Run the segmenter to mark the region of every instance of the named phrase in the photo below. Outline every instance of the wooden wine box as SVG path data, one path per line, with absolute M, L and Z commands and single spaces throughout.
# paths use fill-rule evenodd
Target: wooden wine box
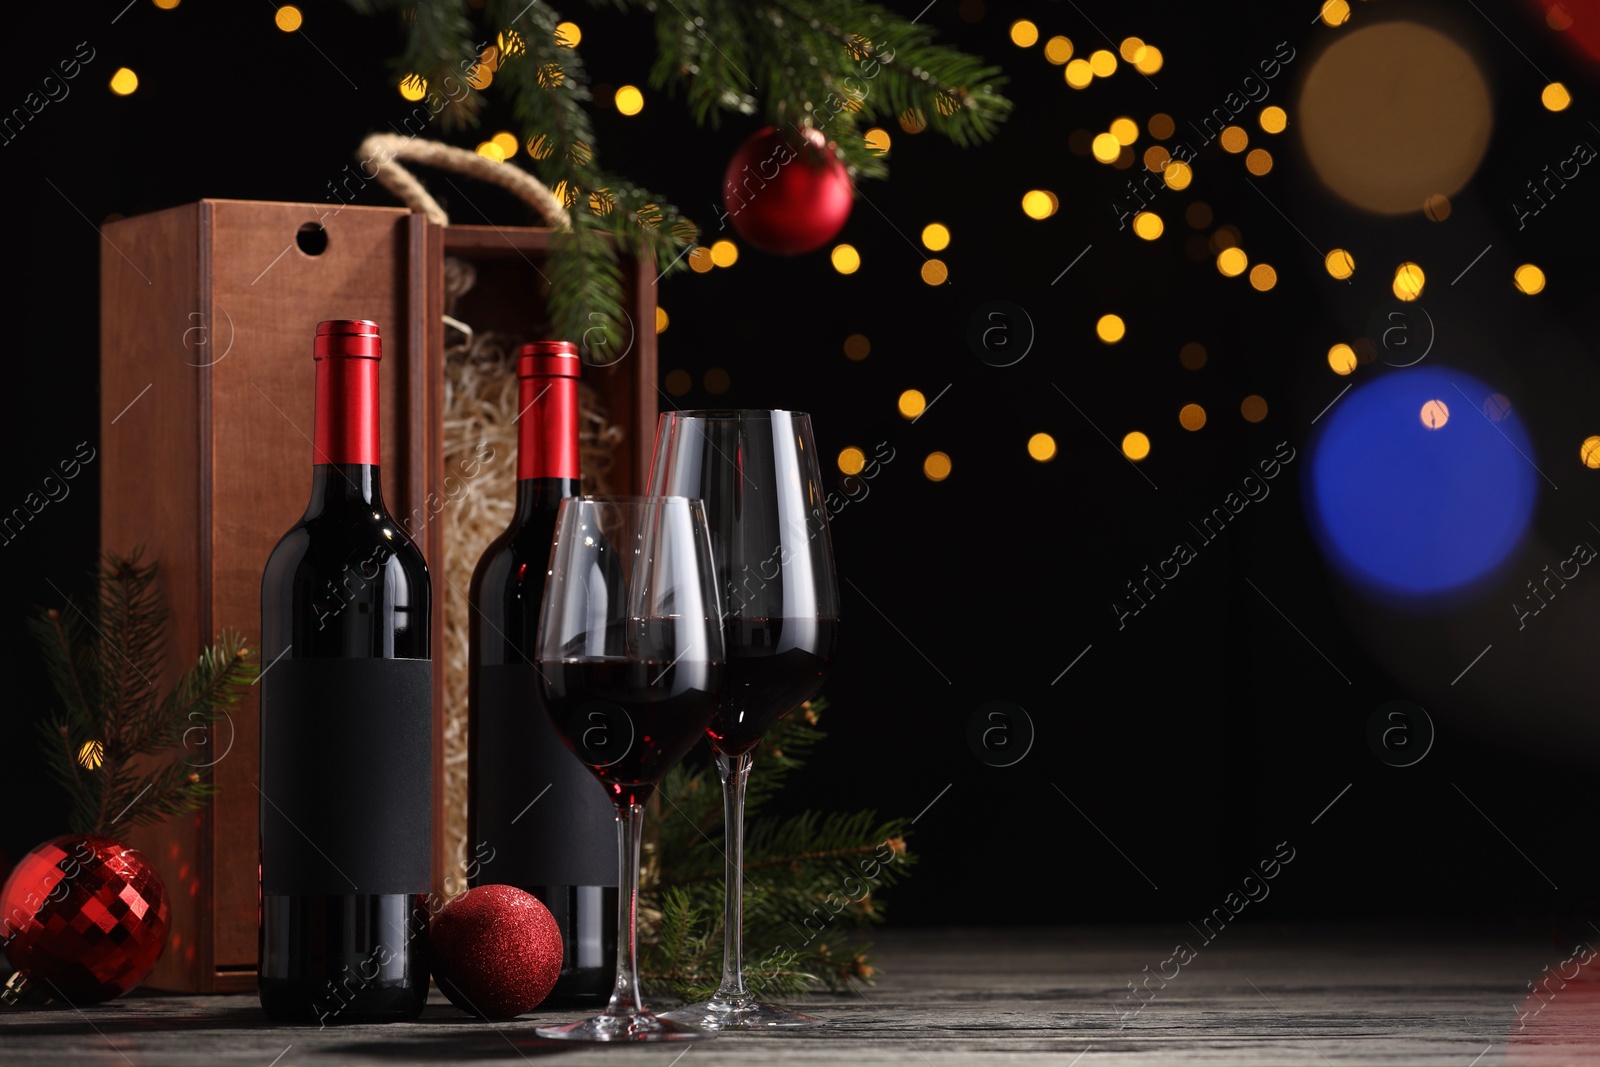
M 442 578 L 442 522 L 427 521 L 449 504 L 442 444 L 447 257 L 469 263 L 477 277 L 453 317 L 522 340 L 548 339 L 541 266 L 551 253 L 553 230 L 538 228 L 439 225 L 401 208 L 206 200 L 106 224 L 101 261 L 101 542 L 103 550 L 126 554 L 136 546 L 160 566 L 160 585 L 170 616 L 165 688 L 221 630 L 237 630 L 259 647 L 261 571 L 275 542 L 303 513 L 310 491 L 314 379 L 312 340 L 318 321 L 339 318 L 375 319 L 381 330 L 382 492 L 391 513 L 418 533 L 433 583 L 434 715 L 433 823 L 434 893 L 442 893 L 450 860 L 442 846 L 444 683 L 441 652 L 446 598 L 466 596 Z M 172 899 L 171 939 L 149 986 L 196 993 L 253 989 L 257 956 L 259 690 L 254 687 L 229 719 L 189 733 L 182 758 L 213 777 L 219 792 L 205 810 L 127 835 L 157 866 Z M 648 468 L 657 410 L 654 268 L 646 260 L 626 262 L 628 313 L 636 327 L 625 355 L 605 367 L 585 367 L 585 377 L 626 437 L 612 455 L 609 483 L 618 492 L 635 491 Z

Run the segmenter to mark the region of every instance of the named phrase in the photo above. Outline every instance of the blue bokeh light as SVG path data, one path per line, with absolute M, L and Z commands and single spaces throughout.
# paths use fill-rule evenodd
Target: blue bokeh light
M 1347 394 L 1325 417 L 1320 437 L 1314 442 L 1305 499 L 1311 527 L 1326 557 L 1346 578 L 1372 592 L 1418 600 L 1456 592 L 1489 575 L 1513 552 L 1528 527 L 1536 498 L 1538 474 L 1532 445 L 1518 418 L 1492 389 L 1466 374 L 1442 368 L 1411 368 L 1392 372 Z M 1435 407 L 1424 407 L 1441 401 L 1448 414 Z

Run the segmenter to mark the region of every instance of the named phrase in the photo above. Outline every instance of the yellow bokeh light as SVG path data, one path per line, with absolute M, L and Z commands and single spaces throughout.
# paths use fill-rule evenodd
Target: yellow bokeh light
M 941 259 L 931 258 L 923 262 L 920 271 L 920 277 L 927 285 L 936 286 L 944 284 L 948 278 L 948 267 Z
M 1337 375 L 1346 376 L 1354 372 L 1359 362 L 1353 348 L 1349 345 L 1341 342 L 1335 344 L 1328 349 L 1327 359 L 1329 366 Z
M 1031 218 L 1040 220 L 1050 217 L 1058 210 L 1059 202 L 1053 194 L 1045 190 L 1029 190 L 1023 197 L 1021 202 L 1023 211 Z
M 1122 441 L 1121 449 L 1125 457 L 1136 462 L 1141 461 L 1149 455 L 1151 448 L 1150 440 L 1147 435 L 1139 431 L 1133 431 L 1125 435 Z
M 1044 55 L 1048 62 L 1055 65 L 1061 65 L 1067 63 L 1073 55 L 1074 47 L 1070 39 L 1060 35 L 1051 37 L 1046 43 L 1044 49 Z
M 277 8 L 274 18 L 275 24 L 282 32 L 293 32 L 299 29 L 303 22 L 302 12 L 296 7 L 292 5 L 285 5 Z
M 923 464 L 923 474 L 931 481 L 940 482 L 948 478 L 952 469 L 952 464 L 948 455 L 942 452 L 935 451 L 926 457 Z
M 1431 221 L 1440 222 L 1447 220 L 1451 214 L 1452 206 L 1449 198 L 1441 194 L 1432 194 L 1425 199 L 1423 206 L 1424 215 Z
M 1145 168 L 1152 173 L 1162 173 L 1171 161 L 1170 154 L 1164 146 L 1157 144 L 1147 148 L 1142 158 Z
M 1146 46 L 1143 40 L 1135 36 L 1130 36 L 1122 41 L 1119 47 L 1119 51 L 1123 59 L 1130 63 L 1134 63 L 1140 53 Z
M 921 238 L 923 245 L 931 251 L 941 251 L 948 247 L 950 240 L 950 233 L 947 227 L 940 223 L 930 223 L 922 229 Z
M 1336 248 L 1327 254 L 1325 261 L 1325 268 L 1330 276 L 1337 280 L 1345 280 L 1352 276 L 1355 269 L 1355 263 L 1352 254 L 1343 249 Z
M 477 63 L 466 74 L 466 80 L 468 85 L 477 90 L 481 91 L 489 87 L 493 80 L 493 71 L 489 64 L 483 63 Z
M 132 94 L 137 88 L 139 83 L 137 76 L 131 69 L 124 67 L 115 71 L 109 82 L 111 90 L 117 95 L 124 96 Z
M 1065 67 L 1064 76 L 1067 83 L 1071 88 L 1082 89 L 1088 86 L 1093 79 L 1093 69 L 1087 60 L 1079 58 L 1071 60 Z
M 861 264 L 861 257 L 857 250 L 850 244 L 840 244 L 834 247 L 830 255 L 831 263 L 837 272 L 847 275 L 856 272 Z
M 1248 146 L 1248 134 L 1243 127 L 1232 125 L 1223 129 L 1219 138 L 1220 144 L 1227 152 L 1235 154 L 1243 151 Z
M 1136 235 L 1146 240 L 1155 240 L 1164 232 L 1164 225 L 1160 217 L 1152 212 L 1143 211 L 1136 214 L 1132 222 L 1132 227 Z
M 103 744 L 97 740 L 91 740 L 83 743 L 80 747 L 77 754 L 77 762 L 86 769 L 93 770 L 99 767 L 103 761 L 104 753 Z
M 1010 28 L 1010 39 L 1016 46 L 1025 48 L 1033 46 L 1038 41 L 1039 33 L 1037 26 L 1031 20 L 1021 19 L 1013 23 Z
M 525 41 L 520 33 L 515 30 L 506 30 L 496 35 L 496 47 L 503 56 L 513 56 L 525 54 L 527 50 Z
M 1095 136 L 1091 145 L 1092 153 L 1097 160 L 1103 163 L 1111 163 L 1115 161 L 1120 153 L 1122 147 L 1113 133 L 1105 132 Z
M 167 10 L 173 10 L 179 6 L 180 0 L 153 0 L 154 4 L 158 9 Z
M 398 87 L 400 95 L 408 101 L 414 102 L 422 100 L 427 92 L 427 81 L 418 74 L 413 73 L 405 76 L 400 82 Z
M 510 133 L 506 131 L 500 131 L 493 135 L 491 142 L 500 147 L 503 159 L 509 159 L 515 154 L 519 146 L 517 139 Z
M 710 256 L 714 265 L 718 267 L 730 267 L 736 263 L 739 256 L 738 248 L 732 241 L 725 239 L 719 239 L 710 246 Z
M 1228 277 L 1235 277 L 1243 273 L 1248 266 L 1248 258 L 1241 248 L 1235 247 L 1229 247 L 1224 249 L 1217 255 L 1216 264 L 1219 272 Z
M 1114 314 L 1105 314 L 1097 321 L 1096 332 L 1100 340 L 1108 344 L 1118 343 L 1125 335 L 1126 327 L 1122 318 Z
M 1244 399 L 1241 403 L 1241 416 L 1250 423 L 1258 423 L 1266 419 L 1268 408 L 1267 403 L 1263 397 L 1252 394 Z
M 1275 269 L 1266 263 L 1260 263 L 1250 269 L 1249 280 L 1252 287 L 1259 291 L 1266 291 L 1271 289 L 1276 285 L 1277 277 Z
M 1343 24 L 1349 19 L 1351 12 L 1350 7 L 1346 0 L 1326 0 L 1321 9 L 1321 20 L 1330 26 L 1338 26 Z
M 1027 449 L 1030 456 L 1038 462 L 1047 462 L 1055 457 L 1057 450 L 1057 446 L 1053 437 L 1049 433 L 1040 432 L 1032 435 L 1027 442 Z
M 706 273 L 712 270 L 715 265 L 711 255 L 710 249 L 704 246 L 698 246 L 691 251 L 687 257 L 688 264 L 695 273 Z
M 900 414 L 907 419 L 914 419 L 921 415 L 927 408 L 927 403 L 925 395 L 917 389 L 909 389 L 902 392 L 897 401 L 897 407 Z
M 1193 172 L 1191 167 L 1187 163 L 1174 159 L 1165 169 L 1163 173 L 1163 180 L 1168 187 L 1176 191 L 1180 191 L 1188 187 L 1192 180 Z
M 1152 137 L 1158 139 L 1165 139 L 1171 137 L 1175 131 L 1175 122 L 1170 116 L 1164 113 L 1158 113 L 1150 117 L 1147 123 L 1147 129 Z
M 843 347 L 846 357 L 852 361 L 858 362 L 867 358 L 871 350 L 870 338 L 858 333 L 849 335 L 844 342 Z
M 1580 457 L 1585 466 L 1591 469 L 1600 469 L 1600 436 L 1590 436 L 1583 441 L 1580 450 Z
M 630 116 L 637 115 L 642 109 L 644 105 L 644 98 L 641 90 L 632 85 L 624 85 L 616 90 L 614 97 L 614 102 L 617 109 L 623 116 Z
M 1565 110 L 1571 103 L 1571 95 L 1562 82 L 1552 82 L 1544 87 L 1541 94 L 1541 101 L 1544 107 L 1553 112 L 1559 112 Z
M 1179 416 L 1180 425 L 1185 429 L 1191 431 L 1197 431 L 1205 425 L 1207 417 L 1203 407 L 1196 403 L 1190 403 L 1185 405 L 1180 409 Z
M 837 465 L 839 470 L 846 475 L 855 475 L 865 468 L 865 455 L 862 450 L 854 446 L 849 446 L 840 451 L 837 457 Z
M 658 305 L 655 310 L 655 332 L 658 334 L 665 332 L 670 324 L 670 319 L 665 309 Z
M 506 157 L 504 151 L 501 146 L 493 141 L 480 142 L 476 149 L 477 154 L 498 162 L 504 162 Z
M 1419 413 L 1420 419 L 1424 426 L 1430 429 L 1435 430 L 1442 428 L 1447 422 L 1449 418 L 1449 411 L 1447 406 L 1442 400 L 1433 399 L 1424 403 Z
M 577 24 L 569 21 L 565 21 L 558 24 L 555 31 L 557 45 L 563 47 L 574 48 L 581 43 L 582 33 Z
M 1425 284 L 1425 274 L 1417 264 L 1410 262 L 1404 262 L 1397 268 L 1392 285 L 1394 296 L 1403 301 L 1414 301 L 1421 295 Z
M 1139 130 L 1137 123 L 1130 118 L 1121 117 L 1114 120 L 1109 127 L 1109 131 L 1115 138 L 1120 146 L 1129 146 L 1134 144 L 1137 139 Z
M 1255 148 L 1248 153 L 1245 160 L 1247 169 L 1256 176 L 1263 176 L 1272 170 L 1273 162 L 1271 154 L 1265 148 Z
M 917 134 L 926 128 L 927 123 L 924 115 L 918 109 L 912 108 L 901 113 L 898 119 L 901 128 L 909 134 Z
M 1527 295 L 1535 295 L 1544 289 L 1546 282 L 1545 275 L 1541 268 L 1530 263 L 1519 266 L 1514 273 L 1514 283 L 1517 289 Z
M 1164 57 L 1160 49 L 1153 45 L 1146 45 L 1140 52 L 1133 62 L 1138 71 L 1146 75 L 1152 75 L 1160 71 L 1164 63 Z
M 867 130 L 864 137 L 865 146 L 871 151 L 882 153 L 890 150 L 892 140 L 888 132 L 881 128 L 875 127 Z
M 1259 116 L 1259 124 L 1264 131 L 1270 134 L 1282 133 L 1287 127 L 1287 115 L 1284 109 L 1276 105 L 1272 105 L 1263 109 Z
M 1089 57 L 1089 65 L 1095 76 L 1102 78 L 1110 77 L 1115 71 L 1117 66 L 1117 60 L 1114 54 L 1108 50 L 1100 49 L 1093 52 Z

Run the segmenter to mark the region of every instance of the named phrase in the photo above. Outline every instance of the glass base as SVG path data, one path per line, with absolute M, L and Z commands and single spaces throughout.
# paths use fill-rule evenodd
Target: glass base
M 725 997 L 719 996 L 662 1014 L 662 1019 L 711 1031 L 736 1030 L 761 1030 L 808 1027 L 821 1024 L 821 1019 L 758 1001 L 753 996 Z
M 585 1021 L 557 1026 L 539 1027 L 536 1032 L 540 1038 L 586 1042 L 668 1042 L 691 1041 L 714 1037 L 714 1033 L 686 1023 L 655 1016 L 646 1010 L 615 1014 L 605 1013 Z

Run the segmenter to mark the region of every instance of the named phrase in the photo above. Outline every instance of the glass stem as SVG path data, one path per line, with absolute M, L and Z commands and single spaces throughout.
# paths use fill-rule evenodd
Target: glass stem
M 717 764 L 724 788 L 725 822 L 725 897 L 723 973 L 717 994 L 718 999 L 745 999 L 750 995 L 744 984 L 742 969 L 743 932 L 742 925 L 742 888 L 744 810 L 747 782 L 753 763 L 753 753 L 747 752 L 734 756 L 717 753 Z
M 623 893 L 618 910 L 617 956 L 615 984 L 606 1015 L 637 1015 L 644 1012 L 637 975 L 637 916 L 641 842 L 644 808 L 639 802 L 617 807 L 617 820 L 619 851 L 619 885 Z

